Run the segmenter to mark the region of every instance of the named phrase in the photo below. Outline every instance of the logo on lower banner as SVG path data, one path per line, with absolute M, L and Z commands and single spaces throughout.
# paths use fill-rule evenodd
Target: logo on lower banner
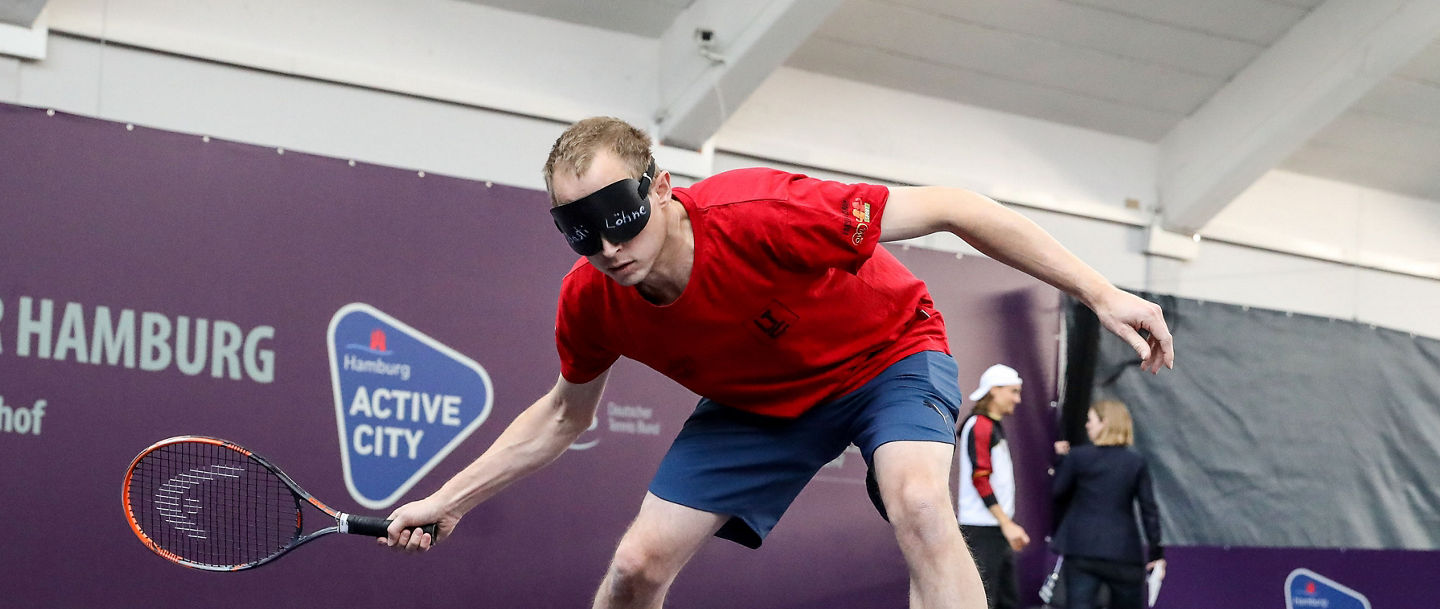
M 493 402 L 493 384 L 482 366 L 436 340 L 366 304 L 352 303 L 338 310 L 329 324 L 328 338 L 332 380 L 345 481 L 352 497 L 361 505 L 372 510 L 389 507 L 487 419 Z
M 1307 569 L 1299 568 L 1290 573 L 1285 583 L 1287 609 L 1319 608 L 1324 609 L 1370 609 L 1370 604 L 1365 596 L 1358 592 Z

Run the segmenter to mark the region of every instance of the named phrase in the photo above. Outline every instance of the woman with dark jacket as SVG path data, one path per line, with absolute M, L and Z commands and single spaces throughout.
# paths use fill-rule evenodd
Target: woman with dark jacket
M 1066 506 L 1060 526 L 1052 539 L 1052 551 L 1064 557 L 1063 575 L 1068 609 L 1092 609 L 1101 583 L 1110 587 L 1111 609 L 1143 609 L 1143 593 L 1147 570 L 1154 569 L 1163 577 L 1164 563 L 1158 514 L 1144 457 L 1128 448 L 1134 443 L 1131 416 L 1122 402 L 1109 400 L 1094 403 L 1088 414 L 1086 429 L 1092 444 L 1070 448 L 1066 442 L 1056 442 L 1057 453 L 1068 454 L 1059 464 L 1053 484 L 1053 496 L 1058 505 Z M 1143 529 L 1150 546 L 1145 551 L 1134 517 L 1134 506 L 1138 502 Z

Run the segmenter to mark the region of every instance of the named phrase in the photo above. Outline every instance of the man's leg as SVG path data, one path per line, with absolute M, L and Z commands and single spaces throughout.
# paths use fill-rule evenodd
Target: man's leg
M 939 442 L 917 441 L 895 441 L 880 445 L 873 458 L 877 481 L 891 523 L 910 572 L 912 606 L 927 609 L 983 609 L 986 605 L 985 593 L 978 571 L 961 535 L 955 514 L 950 504 L 949 476 L 954 446 Z
M 1001 562 L 1001 573 L 996 584 L 992 606 L 1003 609 L 1017 609 L 1021 606 L 1018 597 L 1018 576 L 1016 572 L 1015 557 L 1013 551 L 1009 551 Z M 1011 550 L 1007 546 L 1005 550 Z
M 597 609 L 627 608 L 644 609 L 658 609 L 675 577 L 709 537 L 713 535 L 729 517 L 702 511 L 666 501 L 647 492 L 637 517 L 623 537 L 598 592 L 593 607 Z
M 1011 551 L 1008 542 L 1000 531 L 998 526 L 989 526 L 961 525 L 960 529 L 978 569 L 986 595 L 989 609 L 996 609 L 999 598 L 1001 567 Z

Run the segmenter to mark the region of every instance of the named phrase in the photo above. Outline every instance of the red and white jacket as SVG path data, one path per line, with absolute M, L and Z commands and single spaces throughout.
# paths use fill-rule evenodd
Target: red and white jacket
M 960 478 L 957 510 L 960 524 L 975 526 L 999 526 L 999 522 L 988 507 L 998 503 L 1006 514 L 1013 518 L 1015 511 L 1015 481 L 1011 456 L 1001 423 L 984 415 L 972 414 L 964 422 L 960 430 L 958 446 L 961 452 Z

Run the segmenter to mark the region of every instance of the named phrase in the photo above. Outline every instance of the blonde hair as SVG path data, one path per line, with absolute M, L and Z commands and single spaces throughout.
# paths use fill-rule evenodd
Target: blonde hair
M 567 171 L 577 178 L 584 175 L 589 169 L 596 152 L 603 149 L 611 150 L 630 169 L 633 176 L 638 179 L 644 174 L 652 160 L 651 148 L 652 142 L 648 134 L 617 118 L 611 117 L 592 117 L 574 123 L 555 141 L 544 167 L 543 173 L 547 189 L 550 195 L 552 206 L 559 205 L 553 190 L 553 177 L 557 171 Z
M 1125 404 L 1117 400 L 1103 400 L 1093 403 L 1091 408 L 1103 424 L 1103 428 L 1094 443 L 1099 446 L 1130 446 L 1134 444 L 1133 425 L 1132 418 Z

